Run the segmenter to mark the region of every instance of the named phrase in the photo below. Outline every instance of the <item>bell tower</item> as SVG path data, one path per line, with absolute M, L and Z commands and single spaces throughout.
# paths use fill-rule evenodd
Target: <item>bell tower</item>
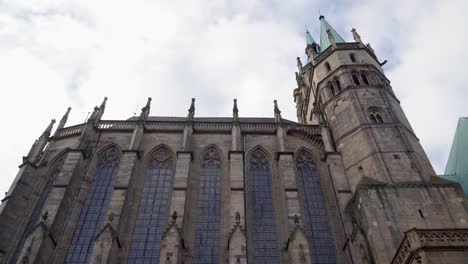
M 341 154 L 346 173 L 353 189 L 364 176 L 382 182 L 427 181 L 435 174 L 429 161 L 408 121 L 392 88 L 382 69 L 382 64 L 369 44 L 364 44 L 356 30 L 352 29 L 354 42 L 346 42 L 327 21 L 324 16 L 320 16 L 320 44 L 315 41 L 308 31 L 306 31 L 308 63 L 304 67 L 298 57 L 298 72 L 296 76 L 298 87 L 294 93 L 299 123 L 321 125 L 324 141 L 328 152 L 337 152 Z
M 306 47 L 307 63 L 303 64 L 297 57 L 298 72 L 296 72 L 297 87 L 294 91 L 298 121 L 303 124 L 320 126 L 325 151 L 321 160 L 328 165 L 329 175 L 333 182 L 333 188 L 323 192 L 334 193 L 337 199 L 346 238 L 346 245 L 336 245 L 352 258 L 351 263 L 418 263 L 413 261 L 424 259 L 432 261 L 426 263 L 462 263 L 463 254 L 453 255 L 453 261 L 442 260 L 445 253 L 429 253 L 427 240 L 410 240 L 415 237 L 423 238 L 434 234 L 454 231 L 458 236 L 467 233 L 468 219 L 466 200 L 457 184 L 442 180 L 437 177 L 417 137 L 409 123 L 382 67 L 386 61 L 381 62 L 370 44 L 364 44 L 360 36 L 355 29 L 351 30 L 354 41 L 348 42 L 328 23 L 324 16 L 320 16 L 320 44 L 315 40 L 307 29 L 306 34 Z M 445 247 L 463 251 L 447 241 Z M 428 247 L 419 252 L 424 242 Z

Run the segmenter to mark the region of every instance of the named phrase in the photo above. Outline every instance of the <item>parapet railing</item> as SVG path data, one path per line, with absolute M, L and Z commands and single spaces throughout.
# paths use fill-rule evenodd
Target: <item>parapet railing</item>
M 64 128 L 57 131 L 56 135 L 53 136 L 55 137 L 66 137 L 70 136 L 79 135 L 82 131 L 85 125 L 86 124 L 79 124 L 77 125 L 76 125 Z
M 139 121 L 135 120 L 127 121 L 129 120 L 102 120 L 97 123 L 96 127 L 98 130 L 111 131 L 131 131 L 138 126 Z M 275 133 L 280 124 L 272 122 L 240 122 L 239 124 L 240 128 L 243 133 Z M 181 132 L 187 124 L 185 121 L 147 121 L 144 126 L 145 130 L 154 131 L 166 131 Z M 233 126 L 233 122 L 211 122 L 193 121 L 193 127 L 195 132 L 230 132 Z M 281 126 L 287 131 L 300 131 L 306 134 L 313 135 L 320 135 L 320 130 L 318 126 L 308 125 L 304 125 L 293 123 L 282 123 Z M 77 135 L 81 133 L 86 124 L 81 124 L 69 127 L 58 130 L 55 136 L 57 138 Z
M 97 128 L 103 130 L 132 130 L 137 126 L 137 122 L 133 121 L 128 121 L 108 120 L 110 121 L 105 120 L 103 121 L 99 121 L 97 125 Z

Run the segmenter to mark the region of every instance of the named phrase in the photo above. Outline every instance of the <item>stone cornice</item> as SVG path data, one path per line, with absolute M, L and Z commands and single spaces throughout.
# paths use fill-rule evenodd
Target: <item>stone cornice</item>
M 452 183 L 449 182 L 445 183 L 432 183 L 416 182 L 412 182 L 390 183 L 379 183 L 375 182 L 377 183 L 363 183 L 359 184 L 357 188 L 360 190 L 367 189 L 387 189 L 408 188 L 420 188 L 441 187 L 451 187 L 458 188 L 459 184 L 454 182 Z
M 403 264 L 412 263 L 413 258 L 417 257 L 417 254 L 422 251 L 431 251 L 435 250 L 444 251 L 454 251 L 452 250 L 464 251 L 468 250 L 468 229 L 418 229 L 414 228 L 405 232 L 405 236 L 398 249 L 391 263 L 394 264 Z

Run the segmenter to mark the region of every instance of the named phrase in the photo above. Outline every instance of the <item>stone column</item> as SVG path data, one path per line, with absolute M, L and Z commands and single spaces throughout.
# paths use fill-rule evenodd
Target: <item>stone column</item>
M 128 218 L 121 218 L 123 208 L 130 181 L 135 170 L 137 160 L 139 159 L 139 152 L 131 150 L 124 150 L 119 166 L 119 169 L 111 196 L 109 205 L 106 212 L 105 223 L 104 223 L 101 231 L 96 238 L 96 242 L 93 249 L 92 254 L 90 259 L 91 263 L 107 263 L 108 259 L 114 259 L 112 258 L 118 254 L 111 254 L 109 253 L 115 250 L 119 250 L 121 246 L 118 236 L 119 225 L 125 225 Z
M 230 191 L 230 215 L 232 230 L 228 238 L 229 256 L 229 263 L 234 264 L 243 264 L 247 263 L 246 252 L 246 236 L 244 231 L 245 223 L 245 210 L 244 191 L 245 193 L 244 184 L 244 151 L 229 151 L 229 169 Z

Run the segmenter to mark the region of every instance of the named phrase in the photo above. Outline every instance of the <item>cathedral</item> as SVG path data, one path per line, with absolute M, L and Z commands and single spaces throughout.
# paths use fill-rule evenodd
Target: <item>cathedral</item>
M 468 263 L 468 203 L 458 183 L 437 177 L 382 68 L 384 64 L 369 44 L 365 44 L 356 30 L 352 29 L 353 41 L 346 42 L 324 17 L 320 16 L 320 38 L 317 42 L 307 30 L 305 51 L 308 59 L 306 63 L 297 58 L 296 87 L 292 92 L 297 111 L 298 122 L 283 119 L 277 102 L 272 103 L 272 118 L 245 118 L 240 116 L 235 99 L 231 117 L 197 117 L 195 99 L 191 101 L 186 117 L 150 116 L 151 97 L 139 116 L 121 120 L 103 120 L 107 97 L 84 123 L 66 126 L 70 107 L 53 130 L 54 119 L 34 143 L 20 165 L 18 174 L 0 205 L 0 263 L 75 263 L 246 264 L 329 264 L 334 263 L 365 264 Z

